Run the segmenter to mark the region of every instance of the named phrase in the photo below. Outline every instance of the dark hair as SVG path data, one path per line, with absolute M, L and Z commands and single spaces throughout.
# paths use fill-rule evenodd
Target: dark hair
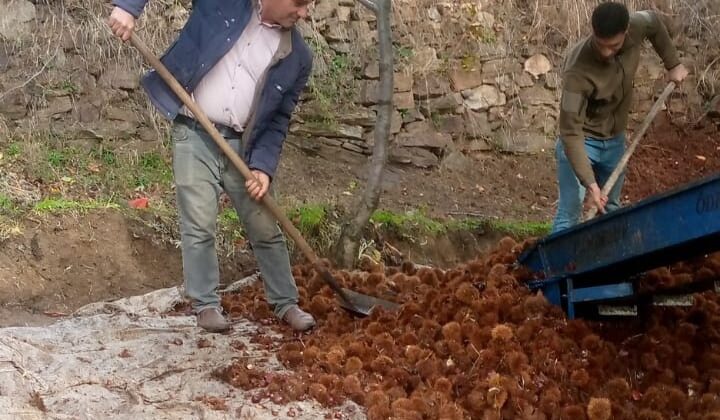
M 594 35 L 601 39 L 611 38 L 627 30 L 629 23 L 629 13 L 627 7 L 623 4 L 615 2 L 603 2 L 594 9 L 592 16 L 592 24 Z

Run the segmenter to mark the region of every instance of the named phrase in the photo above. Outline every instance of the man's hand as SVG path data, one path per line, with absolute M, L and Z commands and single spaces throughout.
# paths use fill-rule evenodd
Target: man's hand
M 668 72 L 668 76 L 669 80 L 679 84 L 686 78 L 689 73 L 685 66 L 683 64 L 679 64 L 674 67 Z
M 133 15 L 119 7 L 115 7 L 109 17 L 107 23 L 114 35 L 126 42 L 130 38 L 135 26 L 135 19 Z
M 602 192 L 597 183 L 593 183 L 588 187 L 588 191 L 590 195 L 591 202 L 598 208 L 598 213 L 602 214 L 606 214 L 605 205 L 607 204 L 608 198 L 607 196 L 602 194 Z
M 246 180 L 245 186 L 246 186 L 248 192 L 253 199 L 260 201 L 268 191 L 270 184 L 270 179 L 268 175 L 261 171 L 257 170 L 250 170 L 254 177 L 254 179 Z

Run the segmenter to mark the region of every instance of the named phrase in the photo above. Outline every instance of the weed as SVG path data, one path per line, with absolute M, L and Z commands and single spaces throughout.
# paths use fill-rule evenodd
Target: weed
M 120 209 L 119 205 L 106 201 L 91 200 L 81 201 L 70 200 L 59 198 L 46 198 L 35 205 L 33 209 L 36 213 L 56 213 L 70 211 L 83 211 L 99 209 Z
M 15 207 L 13 202 L 10 197 L 9 197 L 2 193 L 0 193 L 0 213 L 4 213 L 11 212 L 14 208 Z
M 9 144 L 6 150 L 6 153 L 8 157 L 16 157 L 20 155 L 22 151 L 22 146 L 20 143 L 14 142 Z
M 443 223 L 432 219 L 428 217 L 421 210 L 412 210 L 402 214 L 384 210 L 376 210 L 371 217 L 371 222 L 382 225 L 398 233 L 417 234 L 440 234 L 445 232 L 446 228 Z
M 549 222 L 532 222 L 526 221 L 522 222 L 508 221 L 489 221 L 488 224 L 492 230 L 504 233 L 518 238 L 537 237 L 544 236 L 550 233 L 551 225 Z
M 47 154 L 47 162 L 53 167 L 58 168 L 64 166 L 67 160 L 67 156 L 62 152 L 58 150 L 50 150 Z
M 323 226 L 327 221 L 327 212 L 325 206 L 319 205 L 307 205 L 292 210 L 288 213 L 290 217 L 304 234 L 316 234 L 320 232 Z

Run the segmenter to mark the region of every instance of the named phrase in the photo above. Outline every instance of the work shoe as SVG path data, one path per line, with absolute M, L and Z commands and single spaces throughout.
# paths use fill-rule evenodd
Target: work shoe
M 207 308 L 200 311 L 197 315 L 197 325 L 202 328 L 210 332 L 221 332 L 229 330 L 232 326 L 226 321 L 219 308 Z
M 297 331 L 306 331 L 314 327 L 316 324 L 315 320 L 312 315 L 300 309 L 297 305 L 293 305 L 284 315 L 283 320 L 289 324 L 291 328 Z

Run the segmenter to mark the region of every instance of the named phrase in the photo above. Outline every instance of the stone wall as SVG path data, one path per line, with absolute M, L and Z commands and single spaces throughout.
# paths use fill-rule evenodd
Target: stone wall
M 491 152 L 530 153 L 549 148 L 555 136 L 559 97 L 559 67 L 567 42 L 559 43 L 548 36 L 540 42 L 529 37 L 532 25 L 523 28 L 515 17 L 517 13 L 503 2 L 394 0 L 393 40 L 396 47 L 393 110 L 390 160 L 428 168 L 439 166 L 446 157 Z M 71 138 L 110 139 L 154 143 L 167 125 L 153 111 L 138 86 L 141 69 L 139 56 L 101 30 L 100 16 L 109 10 L 98 5 L 89 13 L 80 6 L 63 9 L 22 0 L 0 0 L 0 32 L 0 91 L 0 120 L 8 129 L 3 132 L 43 128 Z M 366 155 L 372 152 L 378 79 L 376 50 L 375 16 L 354 0 L 317 0 L 311 19 L 300 27 L 316 54 L 313 79 L 292 122 L 290 133 Z M 187 4 L 151 8 L 140 25 L 141 36 L 156 41 L 153 45 L 158 54 L 166 47 L 187 16 Z M 636 78 L 636 118 L 641 118 L 651 105 L 655 94 L 662 90 L 664 69 L 650 48 Z M 692 87 L 698 83 L 690 79 L 683 94 L 669 103 L 678 112 L 699 107 L 703 99 Z

